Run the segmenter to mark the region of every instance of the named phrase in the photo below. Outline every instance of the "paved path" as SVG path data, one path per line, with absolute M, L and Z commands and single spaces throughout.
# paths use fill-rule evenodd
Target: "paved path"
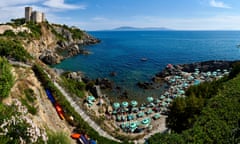
M 94 121 L 90 119 L 90 117 L 86 114 L 85 113 L 74 101 L 69 95 L 58 83 L 54 82 L 54 85 L 58 88 L 68 101 L 78 114 L 82 117 L 84 121 L 88 123 L 94 130 L 95 128 L 95 132 L 96 130 L 99 134 L 100 135 L 107 138 L 115 141 L 120 142 L 120 141 L 116 139 L 100 128 Z

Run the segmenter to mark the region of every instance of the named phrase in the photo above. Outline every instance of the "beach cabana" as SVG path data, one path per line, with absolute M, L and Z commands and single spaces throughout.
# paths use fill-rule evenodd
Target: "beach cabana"
M 149 102 L 153 102 L 154 98 L 153 100 L 153 97 L 147 97 L 147 101 Z
M 122 101 L 122 107 L 126 107 L 124 108 L 128 107 L 128 102 L 124 101 L 123 103 Z
M 131 106 L 136 107 L 138 103 L 136 103 L 138 102 L 134 100 L 132 101 L 131 102 Z
M 116 102 L 113 104 L 113 108 L 116 109 L 118 109 L 120 106 L 120 104 Z

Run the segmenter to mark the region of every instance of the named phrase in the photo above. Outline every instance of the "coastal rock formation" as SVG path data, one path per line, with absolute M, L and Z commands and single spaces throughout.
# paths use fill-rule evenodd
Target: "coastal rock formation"
M 82 81 L 83 74 L 80 72 L 71 72 L 67 74 L 67 78 L 73 79 L 80 82 Z
M 61 58 L 60 56 L 50 50 L 44 50 L 39 57 L 39 59 L 43 61 L 44 63 L 52 65 L 50 64 L 56 64 L 60 62 Z
M 102 78 L 98 78 L 97 80 L 96 78 L 96 85 L 99 85 L 101 89 L 113 89 L 114 85 L 112 81 L 111 81 L 106 78 L 100 79 Z
M 173 75 L 180 75 L 179 71 L 180 72 L 185 72 L 192 73 L 197 69 L 201 72 L 216 71 L 217 69 L 224 70 L 222 69 L 230 70 L 232 66 L 232 64 L 236 62 L 237 61 L 207 61 L 203 62 L 198 62 L 187 64 L 172 65 L 170 64 L 166 66 L 166 68 L 162 71 L 158 73 L 148 82 L 138 82 L 137 84 L 140 88 L 145 89 L 155 89 L 159 87 L 154 86 L 158 83 L 164 83 L 164 78 Z

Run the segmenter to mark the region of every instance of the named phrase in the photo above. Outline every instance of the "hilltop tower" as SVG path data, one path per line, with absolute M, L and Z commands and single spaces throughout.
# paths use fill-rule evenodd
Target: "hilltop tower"
M 38 23 L 44 22 L 45 20 L 45 14 L 43 12 L 35 11 L 31 11 L 33 10 L 32 7 L 25 7 L 25 22 L 29 22 L 30 21 Z
M 31 21 L 32 9 L 32 7 L 25 7 L 25 21 L 27 22 Z

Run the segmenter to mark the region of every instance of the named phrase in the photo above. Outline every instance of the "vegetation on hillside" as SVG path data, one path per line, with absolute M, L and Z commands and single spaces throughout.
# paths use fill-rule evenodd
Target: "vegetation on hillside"
M 51 80 L 44 71 L 45 70 L 38 65 L 34 65 L 33 68 L 33 70 L 36 76 L 42 84 L 42 85 L 45 89 L 49 89 L 52 93 L 55 98 L 58 102 L 63 108 L 65 113 L 65 117 L 69 124 L 70 124 L 76 127 L 79 131 L 79 132 L 83 132 L 87 134 L 92 138 L 98 141 L 99 144 L 114 144 L 118 142 L 113 141 L 99 135 L 93 128 L 88 125 L 74 109 L 70 104 L 65 98 L 60 91 L 56 88 Z M 73 116 L 74 117 L 74 121 L 71 120 L 70 121 L 69 116 Z
M 169 118 L 168 116 L 167 123 L 168 127 L 171 128 L 172 132 L 171 134 L 157 134 L 153 136 L 149 139 L 149 144 L 168 143 L 232 143 L 240 143 L 240 95 L 240 75 L 236 74 L 240 72 L 240 67 L 239 63 L 233 65 L 233 69 L 229 76 L 219 80 L 209 83 L 204 83 L 198 86 L 191 87 L 187 92 L 188 96 L 185 98 L 179 98 L 175 99 L 170 107 Z
M 41 30 L 41 25 L 39 24 L 37 24 L 33 22 L 29 22 L 25 25 L 31 30 L 30 36 L 34 38 L 39 39 L 42 33 Z
M 14 81 L 14 79 L 11 73 L 11 66 L 5 58 L 0 57 L 0 100 L 2 100 L 2 99 L 7 97 L 8 96 L 11 89 L 13 85 Z
M 0 55 L 3 56 L 7 57 L 8 58 L 13 58 L 18 61 L 26 62 L 27 60 L 31 58 L 30 54 L 26 51 L 19 41 L 8 39 L 0 39 Z
M 31 136 L 29 135 L 28 128 L 30 127 L 29 123 L 26 122 L 26 120 L 19 118 L 20 113 L 17 110 L 17 106 L 13 105 L 15 104 L 10 105 L 6 105 L 2 103 L 3 98 L 5 98 L 10 95 L 9 94 L 14 82 L 14 80 L 13 76 L 11 72 L 11 66 L 5 58 L 0 57 L 0 134 L 1 132 L 0 139 L 0 143 L 3 144 L 15 144 L 22 143 L 20 142 L 24 141 L 27 143 L 31 143 Z M 35 143 L 40 143 L 41 139 L 40 139 Z
M 86 86 L 84 82 L 79 82 L 79 81 L 68 78 L 67 77 L 63 75 L 64 76 L 61 76 L 62 81 L 61 84 L 65 87 L 66 87 L 69 92 L 69 93 L 74 94 L 79 97 L 82 98 L 83 98 L 84 94 L 84 91 Z

